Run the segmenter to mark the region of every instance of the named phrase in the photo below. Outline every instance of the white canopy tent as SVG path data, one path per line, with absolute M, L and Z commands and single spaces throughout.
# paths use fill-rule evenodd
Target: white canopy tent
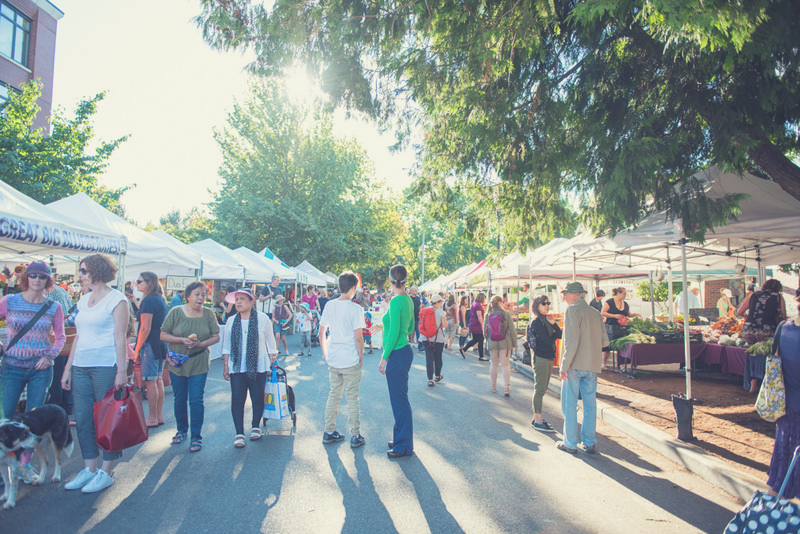
M 244 271 L 242 266 L 235 263 L 222 261 L 212 256 L 205 255 L 201 253 L 202 269 L 201 267 L 200 278 L 207 280 L 242 280 L 244 276 Z M 149 233 L 178 250 L 188 249 L 192 253 L 197 253 L 197 251 L 173 236 L 161 230 L 156 230 Z
M 263 265 L 224 246 L 209 238 L 187 245 L 204 256 L 211 257 L 223 262 L 233 262 L 244 268 L 244 283 L 265 283 L 271 281 L 272 272 Z
M 443 289 L 447 280 L 447 275 L 441 275 L 435 279 L 422 284 L 419 288 L 420 291 L 432 291 L 437 293 Z
M 327 284 L 336 285 L 338 282 L 337 278 L 327 275 L 305 260 L 293 268 L 309 275 L 309 279 L 308 283 L 318 286 L 326 286 Z
M 286 267 L 277 262 L 255 252 L 245 247 L 240 247 L 232 251 L 243 256 L 262 266 L 271 272 L 269 279 L 265 281 L 270 283 L 272 275 L 276 274 L 280 277 L 282 282 L 293 282 L 297 279 L 295 273 Z
M 0 180 L 0 261 L 16 262 L 21 261 L 29 261 L 33 258 L 41 259 L 47 256 L 52 256 L 55 264 L 72 264 L 80 261 L 81 257 L 96 253 L 120 256 L 126 254 L 127 240 L 123 234 L 112 230 L 99 230 L 75 219 L 57 212 L 23 194 Z
M 142 271 L 153 271 L 162 279 L 168 275 L 187 276 L 196 276 L 201 266 L 200 254 L 187 254 L 183 251 L 174 250 L 170 245 L 142 230 L 103 207 L 84 193 L 78 194 L 47 204 L 54 211 L 71 219 L 78 217 L 86 224 L 94 228 L 103 228 L 127 237 L 127 252 L 124 263 L 124 280 L 134 280 Z

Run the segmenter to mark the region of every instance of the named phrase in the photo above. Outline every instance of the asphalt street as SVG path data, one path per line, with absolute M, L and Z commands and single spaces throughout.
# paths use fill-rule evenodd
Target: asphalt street
M 442 383 L 427 387 L 424 354 L 416 351 L 409 390 L 414 415 L 415 455 L 390 461 L 385 454 L 393 423 L 385 379 L 377 370 L 380 354 L 366 355 L 361 390 L 363 448 L 351 449 L 344 400 L 336 428 L 349 439 L 333 445 L 321 444 L 324 408 L 329 386 L 327 368 L 317 347 L 311 356 L 281 357 L 297 399 L 297 429 L 293 432 L 290 420 L 268 422 L 268 435 L 240 450 L 233 447 L 234 431 L 230 414 L 230 388 L 222 377 L 221 361 L 212 362 L 205 398 L 204 450 L 191 455 L 188 442 L 173 447 L 170 442 L 175 431 L 171 393 L 165 402 L 166 425 L 152 431 L 148 442 L 127 451 L 115 470 L 116 484 L 101 493 L 88 495 L 62 488 L 83 467 L 78 445 L 65 465 L 62 484 L 37 487 L 21 485 L 15 510 L 0 511 L 0 532 L 17 533 L 169 533 L 272 532 L 596 533 L 721 532 L 742 503 L 610 427 L 598 422 L 598 454 L 573 456 L 554 448 L 559 434 L 542 434 L 530 428 L 532 381 L 513 372 L 510 399 L 500 393 L 490 393 L 488 362 L 481 362 L 471 353 L 465 361 L 455 352 L 445 351 Z M 549 394 L 545 400 L 545 418 L 561 430 L 560 401 Z M 293 336 L 289 345 L 295 350 L 299 341 Z

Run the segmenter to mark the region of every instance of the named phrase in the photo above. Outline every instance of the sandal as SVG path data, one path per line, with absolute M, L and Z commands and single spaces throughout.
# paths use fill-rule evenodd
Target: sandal
M 175 436 L 172 439 L 172 445 L 177 445 L 182 443 L 186 438 L 186 434 L 181 432 L 177 432 Z
M 244 448 L 245 446 L 245 436 L 241 434 L 239 434 L 235 436 L 234 440 L 234 444 L 235 448 Z
M 435 378 L 435 382 L 439 382 L 444 378 L 442 377 L 444 376 L 440 375 L 436 377 Z
M 510 386 L 505 386 L 505 390 L 504 395 L 505 397 L 509 397 L 510 395 Z
M 262 435 L 263 435 L 260 429 L 255 427 L 251 429 L 250 436 L 250 440 L 252 441 L 256 441 L 260 439 L 261 439 Z
M 433 380 L 429 380 L 428 383 L 428 387 L 433 387 L 435 385 Z
M 198 439 L 191 441 L 190 452 L 195 453 L 195 452 L 199 452 L 202 448 L 202 441 Z

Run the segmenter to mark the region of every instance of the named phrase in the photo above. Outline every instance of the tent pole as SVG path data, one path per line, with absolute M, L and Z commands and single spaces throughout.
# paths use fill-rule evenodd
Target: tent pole
M 576 281 L 576 262 L 577 262 L 576 258 L 576 254 L 577 253 L 573 252 L 572 271 L 572 282 Z
M 691 399 L 691 367 L 692 367 L 690 346 L 689 329 L 689 299 L 686 292 L 688 289 L 688 277 L 685 245 L 686 241 L 683 237 L 681 240 L 681 256 L 682 278 L 684 297 L 682 300 L 682 311 L 683 315 L 685 362 L 686 390 L 686 399 Z
M 674 296 L 673 291 L 673 274 L 671 265 L 671 261 L 669 255 L 669 247 L 667 247 L 667 258 L 666 260 L 668 272 L 668 296 L 667 300 L 668 316 L 669 323 L 672 324 L 674 320 L 674 315 L 673 300 Z
M 651 318 L 654 323 L 655 321 L 655 312 L 654 289 L 654 282 L 653 271 L 651 270 L 649 274 L 650 285 L 649 286 L 650 291 L 651 313 Z

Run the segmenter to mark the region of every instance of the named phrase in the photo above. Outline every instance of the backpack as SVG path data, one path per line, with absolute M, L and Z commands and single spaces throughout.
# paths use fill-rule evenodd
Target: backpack
M 431 307 L 421 309 L 419 317 L 419 333 L 430 339 L 436 339 L 438 336 L 438 328 L 435 317 L 435 308 Z
M 529 346 L 529 350 L 533 353 L 535 353 L 537 343 L 537 339 L 534 332 L 534 323 L 535 319 L 532 321 L 530 321 L 526 331 L 526 340 Z
M 503 314 L 499 312 L 493 312 L 488 317 L 488 321 L 490 337 L 491 341 L 500 341 L 504 340 L 505 336 L 503 330 Z

